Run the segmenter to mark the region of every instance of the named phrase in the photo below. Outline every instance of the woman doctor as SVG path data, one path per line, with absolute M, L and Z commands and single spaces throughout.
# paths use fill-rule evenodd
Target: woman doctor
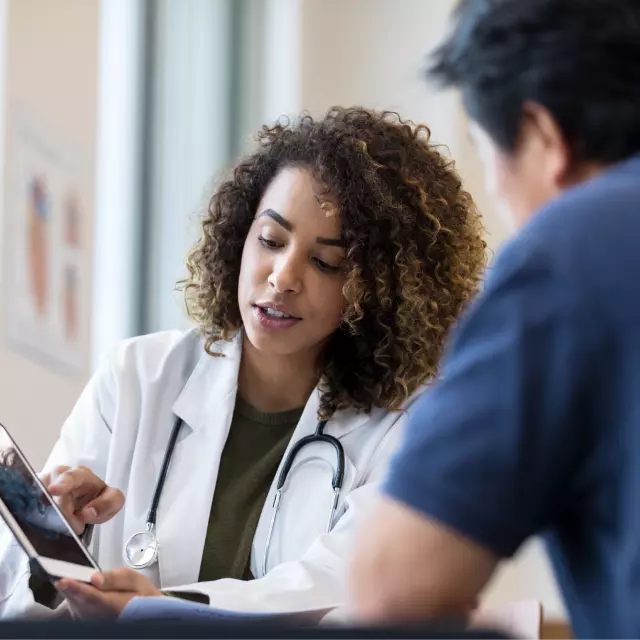
M 92 524 L 90 549 L 103 570 L 89 586 L 62 579 L 58 586 L 75 616 L 117 616 L 133 597 L 178 592 L 220 608 L 242 611 L 323 611 L 342 604 L 352 533 L 367 507 L 398 437 L 404 408 L 437 371 L 445 336 L 478 286 L 485 260 L 479 215 L 448 160 L 429 144 L 429 130 L 403 122 L 393 114 L 335 107 L 319 122 L 306 115 L 292 124 L 262 128 L 256 153 L 243 160 L 214 194 L 202 222 L 202 237 L 188 257 L 189 278 L 184 284 L 188 310 L 199 327 L 186 332 L 162 332 L 125 341 L 94 375 L 65 425 L 42 473 L 79 533 Z M 5 616 L 49 611 L 35 602 L 36 582 L 21 551 L 4 531 L 0 557 L 0 613 Z M 149 566 L 130 569 L 132 536 L 149 527 L 149 513 L 171 437 L 176 438 L 152 524 L 160 548 Z M 275 519 L 274 500 L 284 460 L 300 440 L 319 431 L 332 441 L 314 441 L 298 450 L 284 481 Z M 344 454 L 342 482 L 334 492 L 340 448 Z M 338 507 L 327 522 L 336 496 Z

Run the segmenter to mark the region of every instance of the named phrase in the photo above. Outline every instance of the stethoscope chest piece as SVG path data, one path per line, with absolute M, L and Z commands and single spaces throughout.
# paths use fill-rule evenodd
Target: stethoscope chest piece
M 174 423 L 168 446 L 164 457 L 161 470 L 153 496 L 151 506 L 147 516 L 146 529 L 133 534 L 124 545 L 123 558 L 127 566 L 136 570 L 145 569 L 156 563 L 158 559 L 159 543 L 156 533 L 156 518 L 158 507 L 168 470 L 182 422 L 179 416 Z
M 124 553 L 124 560 L 128 567 L 138 570 L 150 567 L 156 562 L 158 557 L 159 543 L 154 531 L 154 527 L 148 526 L 148 530 L 138 532 L 132 535 L 128 540 L 125 546 Z

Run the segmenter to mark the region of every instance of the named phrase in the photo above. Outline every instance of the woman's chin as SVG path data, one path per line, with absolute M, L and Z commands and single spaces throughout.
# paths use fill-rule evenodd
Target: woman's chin
M 255 350 L 265 355 L 276 356 L 293 356 L 301 350 L 297 345 L 297 341 L 292 339 L 292 336 L 286 336 L 286 332 L 276 332 L 270 331 L 260 326 L 245 325 L 244 331 L 246 339 Z

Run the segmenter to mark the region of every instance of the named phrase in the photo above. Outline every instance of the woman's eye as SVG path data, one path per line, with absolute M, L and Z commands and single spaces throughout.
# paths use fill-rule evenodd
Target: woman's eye
M 279 248 L 281 245 L 277 242 L 260 236 L 259 239 L 258 237 L 260 243 L 265 247 L 271 249 Z
M 317 258 L 313 258 L 316 265 L 322 272 L 329 273 L 337 273 L 341 268 L 327 263 Z

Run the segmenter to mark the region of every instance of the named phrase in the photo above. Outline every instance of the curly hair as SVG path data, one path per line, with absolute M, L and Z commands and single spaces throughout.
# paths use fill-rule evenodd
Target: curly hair
M 368 413 L 374 406 L 398 411 L 413 392 L 436 375 L 445 339 L 464 307 L 479 287 L 486 260 L 482 223 L 471 196 L 464 190 L 452 164 L 430 142 L 430 129 L 403 120 L 395 113 L 356 108 L 332 108 L 321 121 L 305 114 L 293 122 L 279 122 L 258 132 L 258 150 L 241 161 L 213 195 L 201 224 L 201 239 L 187 257 L 188 278 L 181 283 L 189 316 L 201 326 L 207 352 L 213 356 L 212 345 L 219 340 L 230 340 L 242 325 L 237 292 L 243 247 L 265 189 L 283 167 L 304 167 L 311 171 L 336 206 L 346 253 L 344 295 L 347 304 L 343 319 L 317 363 L 321 394 L 319 417 L 327 420 L 335 411 L 349 408 Z

